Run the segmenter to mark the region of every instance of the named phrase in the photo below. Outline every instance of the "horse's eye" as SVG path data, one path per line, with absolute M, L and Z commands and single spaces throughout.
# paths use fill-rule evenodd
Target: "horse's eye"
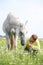
M 20 36 L 24 34 L 20 31 L 19 35 L 20 33 Z

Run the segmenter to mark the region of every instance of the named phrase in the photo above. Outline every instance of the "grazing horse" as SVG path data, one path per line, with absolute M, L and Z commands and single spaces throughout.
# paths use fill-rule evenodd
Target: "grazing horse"
M 18 19 L 19 18 L 17 18 L 10 13 L 10 15 L 9 13 L 6 19 L 3 24 L 3 31 L 6 35 L 7 45 L 8 50 L 9 50 L 14 48 L 15 50 L 17 47 L 17 36 L 20 37 L 22 47 L 23 46 L 25 45 L 25 38 L 26 30 L 25 26 L 26 28 L 25 24 L 21 23 Z

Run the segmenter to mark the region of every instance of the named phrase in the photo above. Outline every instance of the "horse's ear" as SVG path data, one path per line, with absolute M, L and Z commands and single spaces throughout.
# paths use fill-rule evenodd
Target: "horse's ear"
M 28 21 L 27 19 L 25 22 L 25 25 L 27 25 Z

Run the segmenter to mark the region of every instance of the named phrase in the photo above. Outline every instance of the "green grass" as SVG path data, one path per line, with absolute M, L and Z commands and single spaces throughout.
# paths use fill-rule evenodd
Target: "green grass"
M 18 39 L 17 51 L 15 52 L 14 50 L 10 51 L 7 51 L 6 48 L 6 39 L 0 39 L 0 65 L 43 65 L 43 50 L 40 50 L 42 51 L 35 56 L 34 57 L 32 53 L 30 54 L 26 53 L 22 53 L 24 48 L 24 46 L 23 48 L 20 44 L 20 41 Z M 43 49 L 43 41 L 40 41 L 41 49 Z

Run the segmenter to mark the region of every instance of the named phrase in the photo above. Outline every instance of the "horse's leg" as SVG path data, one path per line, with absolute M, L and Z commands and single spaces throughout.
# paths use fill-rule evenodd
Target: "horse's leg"
M 8 35 L 6 35 L 7 47 L 9 51 L 10 49 L 10 36 Z
M 15 33 L 14 38 L 14 50 L 18 49 L 17 48 L 17 35 Z
M 12 50 L 14 46 L 14 37 L 13 33 L 10 37 L 11 49 Z

